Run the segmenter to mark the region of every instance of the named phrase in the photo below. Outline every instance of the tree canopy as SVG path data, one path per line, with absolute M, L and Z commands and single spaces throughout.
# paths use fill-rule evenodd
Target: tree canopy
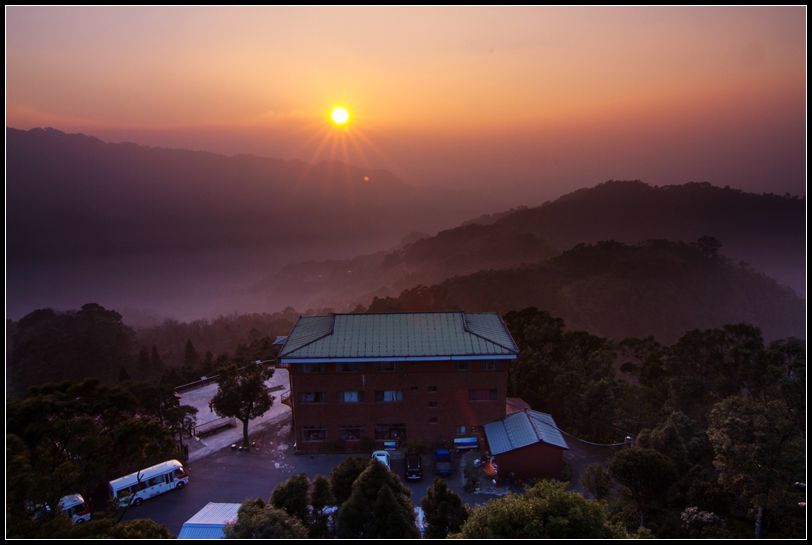
M 523 494 L 512 494 L 490 501 L 483 505 L 474 507 L 470 516 L 462 527 L 462 538 L 493 539 L 545 538 L 550 539 L 625 537 L 625 533 L 610 523 L 605 503 L 597 501 L 588 500 L 578 493 L 566 491 L 566 484 L 545 480 L 527 488 Z
M 305 538 L 309 535 L 307 529 L 299 519 L 290 515 L 283 510 L 275 508 L 271 504 L 266 505 L 262 500 L 245 500 L 239 510 L 237 520 L 233 523 L 225 526 L 225 537 L 229 539 L 292 539 Z
M 220 417 L 235 417 L 243 423 L 243 445 L 248 448 L 248 424 L 250 420 L 261 416 L 271 408 L 274 399 L 265 381 L 272 375 L 273 370 L 260 365 L 250 364 L 240 368 L 234 366 L 223 371 L 218 381 L 219 386 L 218 391 L 212 400 L 213 409 Z

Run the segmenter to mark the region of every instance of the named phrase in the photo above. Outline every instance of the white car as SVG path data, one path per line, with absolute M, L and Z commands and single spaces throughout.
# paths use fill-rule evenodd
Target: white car
M 372 452 L 372 458 L 385 465 L 389 469 L 391 470 L 390 461 L 390 454 L 386 451 L 379 451 L 381 450 Z

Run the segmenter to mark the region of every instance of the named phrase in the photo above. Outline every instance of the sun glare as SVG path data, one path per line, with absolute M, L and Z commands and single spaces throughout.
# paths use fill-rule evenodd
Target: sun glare
M 349 112 L 343 107 L 335 107 L 331 112 L 331 118 L 333 122 L 337 125 L 342 126 L 347 124 L 349 120 L 350 116 Z

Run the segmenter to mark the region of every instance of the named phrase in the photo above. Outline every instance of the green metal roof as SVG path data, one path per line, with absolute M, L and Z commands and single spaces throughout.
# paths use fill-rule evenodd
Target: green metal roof
M 301 317 L 289 335 L 280 355 L 283 361 L 321 360 L 432 359 L 455 359 L 463 357 L 482 357 L 515 358 L 519 350 L 500 316 L 493 313 L 435 312 L 428 313 L 342 314 L 334 314 L 325 316 Z

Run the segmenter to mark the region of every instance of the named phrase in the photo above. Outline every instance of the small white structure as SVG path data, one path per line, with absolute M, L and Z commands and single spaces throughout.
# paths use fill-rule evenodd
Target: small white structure
M 178 535 L 178 539 L 221 539 L 225 537 L 224 532 L 225 525 L 236 520 L 240 506 L 240 503 L 218 503 L 210 502 L 187 521 L 183 525 Z

